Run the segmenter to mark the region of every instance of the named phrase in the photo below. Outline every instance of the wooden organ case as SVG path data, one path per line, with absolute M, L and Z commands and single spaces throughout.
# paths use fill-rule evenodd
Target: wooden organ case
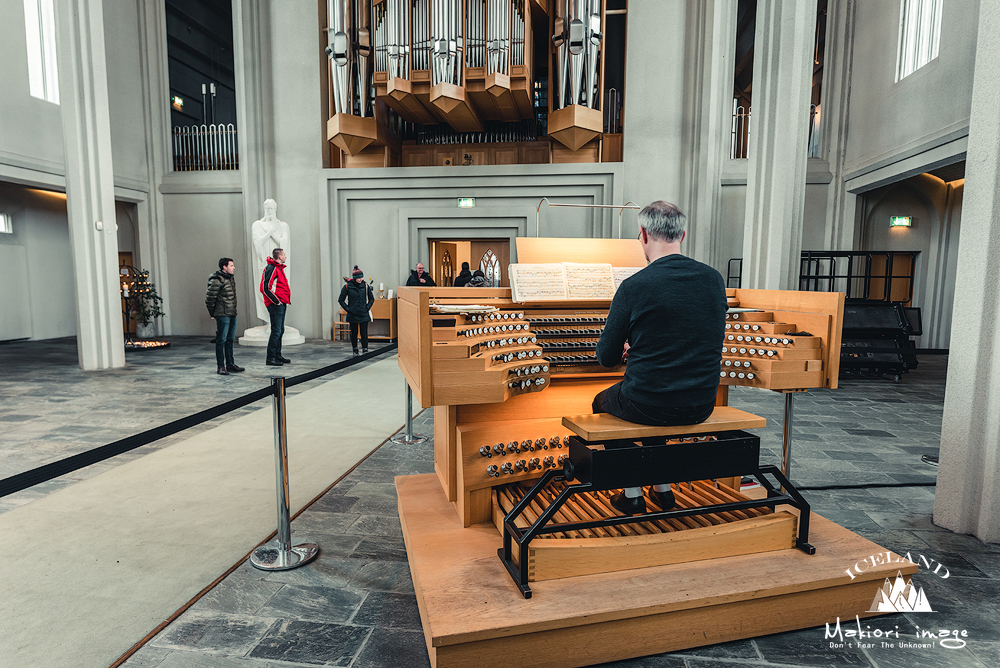
M 541 475 L 562 468 L 571 432 L 564 417 L 589 415 L 594 395 L 623 378 L 625 367 L 603 368 L 593 355 L 611 301 L 515 303 L 509 289 L 399 288 L 399 365 L 421 406 L 434 406 L 434 475 L 397 477 L 401 520 L 432 665 L 509 665 L 509 660 L 489 652 L 516 645 L 517 665 L 578 666 L 822 624 L 829 616 L 819 603 L 829 600 L 833 616 L 865 616 L 875 590 L 890 569 L 877 570 L 865 583 L 844 576 L 846 555 L 886 551 L 842 528 L 812 514 L 816 556 L 795 551 L 795 516 L 775 508 L 664 522 L 639 522 L 617 529 L 574 532 L 537 541 L 530 554 L 532 587 L 550 600 L 538 607 L 519 595 L 497 557 L 503 518 Z M 729 289 L 730 310 L 716 405 L 728 407 L 729 386 L 742 385 L 788 392 L 837 387 L 843 294 Z M 739 477 L 674 485 L 679 507 L 743 500 Z M 593 493 L 562 510 L 566 521 L 614 515 L 606 494 Z M 596 651 L 593 643 L 580 644 L 581 634 L 613 628 L 624 635 Z M 761 428 L 765 420 L 734 409 L 728 429 Z M 667 592 L 678 577 L 705 584 L 705 592 Z M 716 438 L 702 430 L 689 437 L 682 432 L 668 443 Z M 762 568 L 761 580 L 733 577 L 735 570 Z M 661 623 L 673 619 L 656 639 L 648 638 L 651 620 Z M 618 260 L 620 266 L 636 266 L 634 256 Z M 551 501 L 559 486 L 538 501 Z M 465 305 L 493 307 L 488 313 Z

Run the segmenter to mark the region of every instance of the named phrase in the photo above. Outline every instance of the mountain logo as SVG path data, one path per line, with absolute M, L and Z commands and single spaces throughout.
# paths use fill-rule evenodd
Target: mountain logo
M 868 612 L 934 612 L 922 588 L 914 587 L 912 581 L 907 582 L 898 570 L 893 582 L 887 578 L 883 586 L 878 589 Z

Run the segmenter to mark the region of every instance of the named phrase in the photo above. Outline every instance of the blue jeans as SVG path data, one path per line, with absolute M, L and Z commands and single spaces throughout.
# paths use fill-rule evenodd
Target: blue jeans
M 271 326 L 270 335 L 267 347 L 266 360 L 271 361 L 277 361 L 281 356 L 281 344 L 284 327 L 285 316 L 287 305 L 283 304 L 267 305 Z
M 217 331 L 215 348 L 216 347 L 217 367 L 231 366 L 235 365 L 233 353 L 233 349 L 236 327 L 236 316 L 216 316 Z

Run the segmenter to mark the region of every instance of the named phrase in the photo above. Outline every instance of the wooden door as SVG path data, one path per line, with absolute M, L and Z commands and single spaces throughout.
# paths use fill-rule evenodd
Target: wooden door
M 438 286 L 445 287 L 449 287 L 453 286 L 454 278 L 457 274 L 456 264 L 457 254 L 457 245 L 453 243 L 438 241 L 433 242 L 434 254 L 434 262 L 429 271 Z
M 492 240 L 471 240 L 471 259 L 470 266 L 472 270 L 481 269 L 487 277 L 487 287 L 509 287 L 508 266 L 510 262 L 510 244 L 509 239 L 496 239 Z

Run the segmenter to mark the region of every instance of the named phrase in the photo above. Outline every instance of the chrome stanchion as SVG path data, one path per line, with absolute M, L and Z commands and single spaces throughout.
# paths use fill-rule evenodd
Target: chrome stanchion
M 292 546 L 291 541 L 290 514 L 290 498 L 287 459 L 287 438 L 285 400 L 285 377 L 276 377 L 271 379 L 274 392 L 274 419 L 276 458 L 276 480 L 278 515 L 277 535 L 274 540 L 260 546 L 251 554 L 250 561 L 254 567 L 264 570 L 288 570 L 303 565 L 316 557 L 320 548 L 314 543 L 305 542 Z
M 412 392 L 407 381 L 404 378 L 404 382 L 406 389 L 406 408 L 405 431 L 403 434 L 397 434 L 391 437 L 390 441 L 397 444 L 414 444 L 424 442 L 428 439 L 425 436 L 413 433 L 412 414 Z

